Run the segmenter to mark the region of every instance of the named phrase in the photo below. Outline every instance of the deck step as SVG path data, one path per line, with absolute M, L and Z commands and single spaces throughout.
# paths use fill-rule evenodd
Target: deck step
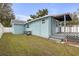
M 66 37 L 62 36 L 52 36 L 52 38 L 59 39 L 64 39 Z

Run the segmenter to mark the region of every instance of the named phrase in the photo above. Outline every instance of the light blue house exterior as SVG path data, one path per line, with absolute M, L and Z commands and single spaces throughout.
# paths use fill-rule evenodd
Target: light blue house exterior
M 24 26 L 23 24 L 19 24 L 18 26 L 18 24 L 14 24 L 13 27 L 13 33 L 16 34 L 24 34 L 24 29 L 25 31 Z
M 16 34 L 24 34 L 25 31 L 31 31 L 32 33 L 32 35 L 34 35 L 42 37 L 48 38 L 55 34 L 60 32 L 60 22 L 63 21 L 63 18 L 66 22 L 66 19 L 64 18 L 70 19 L 68 18 L 70 18 L 68 14 L 67 13 L 66 17 L 64 17 L 64 15 L 57 16 L 53 16 L 49 15 L 38 18 L 28 22 L 20 22 L 22 21 L 18 22 L 17 20 L 17 23 L 14 19 L 12 22 L 13 33 Z M 65 21 L 64 24 L 66 23 Z
M 25 28 L 25 24 L 27 23 L 23 21 L 13 20 L 11 21 L 12 25 L 12 33 L 15 34 L 24 34 Z
M 51 34 L 51 21 L 53 18 L 52 19 L 49 15 L 48 17 L 39 18 L 34 21 L 32 21 L 26 24 L 29 24 L 27 25 L 26 25 L 25 30 L 27 31 L 31 31 L 33 36 L 34 35 L 35 35 L 48 38 Z M 29 25 L 29 28 L 26 27 Z M 56 21 L 56 20 L 55 19 L 55 21 Z

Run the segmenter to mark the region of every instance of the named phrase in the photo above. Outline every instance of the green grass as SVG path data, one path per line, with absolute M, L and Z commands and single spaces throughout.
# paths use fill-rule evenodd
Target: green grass
M 41 56 L 49 55 L 47 56 L 51 55 L 49 56 L 53 55 L 52 56 L 58 55 L 56 56 L 65 55 L 71 55 L 71 56 L 75 55 L 79 55 L 79 48 L 69 46 L 65 44 L 56 43 L 55 41 L 42 38 L 36 36 L 32 36 L 20 35 L 14 35 L 10 33 L 7 33 L 3 34 L 2 38 L 0 40 L 0 55 L 8 55 L 12 56 L 10 55 L 15 56 L 20 56 L 18 55 L 23 56 L 27 56 L 25 55 L 29 56 L 27 55 L 32 56 L 36 56 L 39 55 L 37 56 L 43 55 Z

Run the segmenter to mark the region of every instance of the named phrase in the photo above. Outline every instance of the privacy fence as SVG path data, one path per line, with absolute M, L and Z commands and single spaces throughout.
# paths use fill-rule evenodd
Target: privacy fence
M 4 33 L 2 24 L 0 22 L 0 39 L 2 35 Z
M 3 33 L 12 32 L 12 28 L 10 27 L 3 27 L 3 26 L 0 22 L 0 39 L 1 37 L 3 34 Z

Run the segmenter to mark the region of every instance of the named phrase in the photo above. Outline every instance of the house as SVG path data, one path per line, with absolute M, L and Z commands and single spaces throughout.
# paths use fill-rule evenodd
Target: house
M 15 34 L 24 34 L 25 29 L 25 25 L 26 23 L 27 22 L 23 21 L 18 20 L 20 21 L 17 20 L 13 20 L 11 21 L 12 27 L 12 33 Z
M 48 38 L 53 36 L 54 34 L 62 32 L 61 31 L 61 26 L 60 25 L 61 21 L 64 21 L 64 31 L 65 33 L 66 21 L 72 20 L 71 19 L 70 14 L 66 13 L 68 14 L 54 15 L 47 15 L 33 20 L 28 22 L 27 23 L 22 21 L 12 20 L 12 26 L 14 35 L 15 34 L 24 34 L 24 31 L 31 31 L 32 33 L 32 35 L 40 36 L 43 37 Z

